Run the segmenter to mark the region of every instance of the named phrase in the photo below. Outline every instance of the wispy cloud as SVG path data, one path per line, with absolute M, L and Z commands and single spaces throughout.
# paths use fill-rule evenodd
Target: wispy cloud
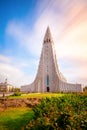
M 29 65 L 30 61 L 29 62 L 25 60 L 21 60 L 21 58 L 19 61 L 13 57 L 9 57 L 4 55 L 0 55 L 0 82 L 4 82 L 7 77 L 9 83 L 13 84 L 14 86 L 19 87 L 24 84 L 27 84 L 32 82 L 33 79 L 34 81 L 34 75 L 32 75 L 33 72 L 31 74 L 31 72 L 28 74 L 29 71 L 27 69 L 27 72 L 25 72 L 23 71 L 26 70 L 26 68 L 31 70 L 33 71 L 34 69 L 35 64 L 37 67 L 37 62 L 36 60 L 32 60 L 31 65 L 30 63 Z
M 20 71 L 22 70 L 11 65 L 3 63 L 0 63 L 0 81 L 3 81 L 4 83 L 5 78 L 7 78 L 9 83 L 13 84 L 14 86 L 19 87 L 24 84 L 27 83 L 29 83 L 31 81 L 32 77 L 33 76 L 29 77 L 29 75 L 25 76 L 27 75 L 22 72 L 24 71 Z
M 9 63 L 13 60 L 12 59 L 6 56 L 0 54 L 0 62 Z
M 34 54 L 38 55 L 40 51 L 37 51 L 41 49 L 41 45 L 40 40 L 37 39 L 39 39 L 39 35 L 35 29 L 31 30 L 25 25 L 25 26 L 24 28 L 24 23 L 20 25 L 20 22 L 12 21 L 9 23 L 8 24 L 8 25 L 6 29 L 6 34 L 11 37 L 16 41 L 18 42 L 16 43 L 20 43 L 19 44 L 27 49 L 28 49 L 29 52 L 33 55 Z
M 67 58 L 60 58 L 59 61 L 59 67 L 65 75 L 67 78 L 67 80 L 73 83 L 78 83 L 87 84 L 87 75 L 86 71 L 87 65 L 87 60 L 86 59 L 74 58 L 69 58 L 65 57 Z

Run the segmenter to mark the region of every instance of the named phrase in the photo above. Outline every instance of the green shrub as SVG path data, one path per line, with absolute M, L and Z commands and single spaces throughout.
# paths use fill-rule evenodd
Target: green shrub
M 19 92 L 14 92 L 13 96 L 21 96 L 21 93 Z
M 27 130 L 87 130 L 87 96 L 82 95 L 75 95 L 71 94 L 73 95 L 69 95 L 58 98 L 57 97 L 47 98 L 41 101 L 41 103 L 37 105 L 33 108 L 34 113 L 34 117 L 32 121 L 26 126 L 27 128 Z

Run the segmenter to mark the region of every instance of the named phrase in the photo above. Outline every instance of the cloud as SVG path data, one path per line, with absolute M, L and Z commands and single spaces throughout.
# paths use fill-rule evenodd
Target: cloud
M 62 69 L 63 74 L 64 74 L 68 81 L 68 82 L 77 83 L 87 84 L 87 75 L 86 71 L 87 65 L 87 60 L 79 58 L 80 59 L 76 58 L 66 58 L 68 59 L 64 58 L 60 58 L 59 61 L 59 67 L 61 71 Z
M 24 23 L 20 25 L 20 22 L 12 21 L 10 22 L 9 22 L 6 29 L 6 33 L 8 36 L 13 38 L 14 40 L 15 41 L 22 46 L 26 48 L 29 52 L 30 53 L 33 55 L 35 54 L 36 55 L 40 54 L 39 51 L 40 53 L 41 45 L 40 40 L 38 40 L 40 33 L 39 36 L 35 29 L 32 30 L 32 31 L 28 28 L 25 26 L 24 28 Z
M 10 63 L 12 59 L 6 56 L 0 54 L 0 62 Z
M 57 44 L 57 48 L 59 48 L 58 51 L 59 54 L 60 52 L 60 57 L 67 57 L 74 58 L 72 57 L 77 58 L 82 58 L 86 60 L 87 58 L 86 51 L 87 53 L 87 40 L 86 36 L 87 32 L 87 25 L 86 23 L 82 23 L 82 25 L 81 23 L 79 27 L 79 25 L 71 30 L 72 31 L 67 32 L 63 38 L 60 42 L 61 43 L 59 47 L 58 46 Z
M 11 83 L 11 84 L 16 86 L 19 87 L 21 86 L 19 85 L 22 85 L 26 83 L 29 83 L 31 81 L 32 77 L 31 75 L 31 77 L 27 76 L 19 69 L 15 67 L 8 64 L 0 63 L 0 78 L 1 82 L 5 80 L 5 78 L 7 78 L 9 83 Z
M 4 82 L 6 78 L 8 79 L 8 83 L 9 83 L 17 87 L 20 87 L 21 85 L 31 83 L 34 79 L 34 75 L 33 77 L 31 73 L 27 74 L 28 73 L 24 72 L 25 68 L 30 69 L 32 69 L 32 66 L 28 64 L 30 63 L 29 62 L 25 60 L 25 61 L 20 59 L 19 61 L 13 57 L 9 57 L 4 55 L 0 55 L 0 82 Z M 35 59 L 32 64 L 34 66 L 37 62 L 36 61 Z

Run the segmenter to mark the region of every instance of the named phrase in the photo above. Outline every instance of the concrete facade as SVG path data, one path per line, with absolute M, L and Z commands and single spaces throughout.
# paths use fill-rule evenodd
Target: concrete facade
M 73 84 L 67 83 L 67 80 L 66 79 L 59 70 L 57 63 L 56 55 L 55 51 L 54 44 L 50 31 L 49 26 L 46 31 L 45 37 L 44 37 L 42 50 L 39 64 L 37 74 L 35 79 L 33 83 L 29 85 L 27 85 L 21 86 L 21 91 L 32 92 L 81 92 L 83 91 L 82 86 L 81 84 Z

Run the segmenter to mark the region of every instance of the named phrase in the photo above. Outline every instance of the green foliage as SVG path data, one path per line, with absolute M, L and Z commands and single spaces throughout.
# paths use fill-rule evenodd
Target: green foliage
M 20 88 L 14 88 L 14 92 L 20 92 Z
M 13 92 L 15 93 L 11 96 L 21 96 L 21 93 L 19 92 Z
M 84 92 L 87 92 L 87 87 L 86 85 L 83 89 Z
M 87 130 L 87 96 L 83 95 L 79 95 L 74 94 L 70 95 L 69 95 L 58 98 L 58 97 L 47 98 L 41 101 L 42 102 L 33 108 L 34 116 L 33 120 L 26 126 L 27 128 L 27 130 Z

